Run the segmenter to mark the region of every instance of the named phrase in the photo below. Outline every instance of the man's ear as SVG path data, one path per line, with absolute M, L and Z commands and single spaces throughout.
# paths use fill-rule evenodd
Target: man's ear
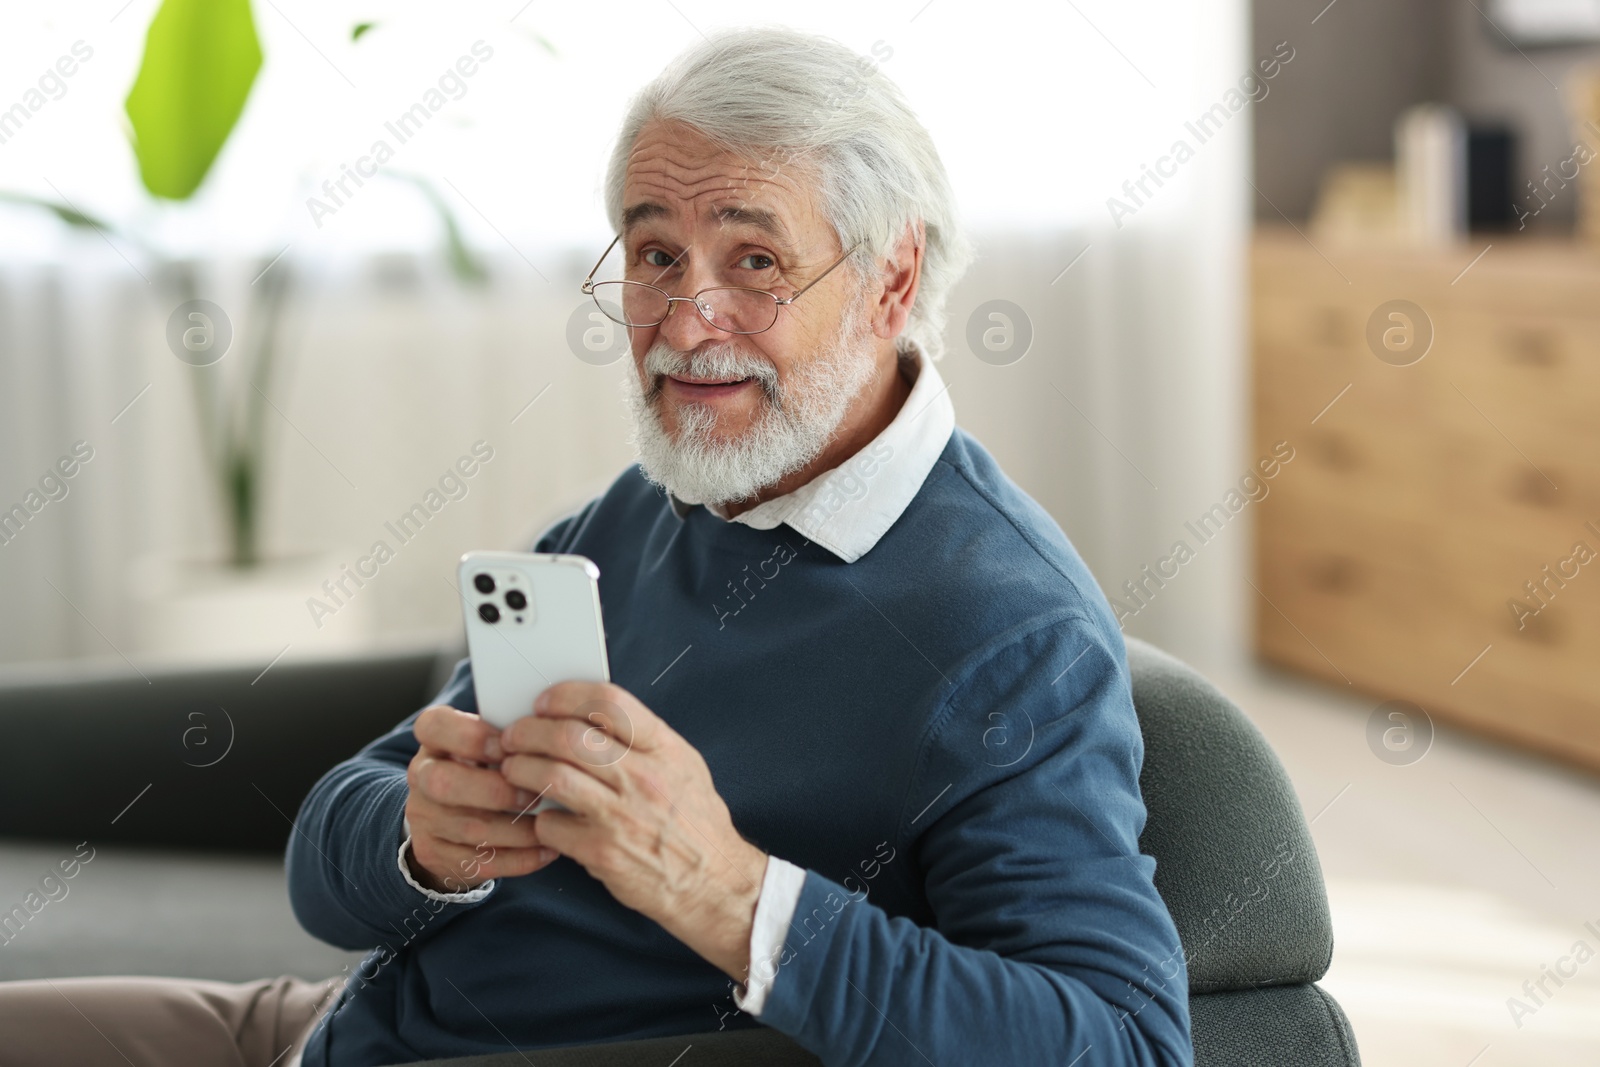
M 901 239 L 881 266 L 880 280 L 882 287 L 873 314 L 874 335 L 890 341 L 904 332 L 919 288 L 925 244 L 925 230 L 923 221 L 918 220 L 908 227 Z

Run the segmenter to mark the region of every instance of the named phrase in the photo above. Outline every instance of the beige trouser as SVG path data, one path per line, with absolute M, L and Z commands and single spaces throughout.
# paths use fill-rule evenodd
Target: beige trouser
M 307 1037 L 344 982 L 341 977 L 313 983 L 289 976 L 243 983 L 143 977 L 92 977 L 0 982 L 0 1067 L 201 1067 L 280 1067 L 296 1059 Z

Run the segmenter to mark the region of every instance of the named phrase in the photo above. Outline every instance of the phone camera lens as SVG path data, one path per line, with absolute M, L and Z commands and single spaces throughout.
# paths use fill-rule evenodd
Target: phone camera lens
M 523 610 L 526 606 L 527 602 L 526 596 L 522 591 L 513 589 L 506 593 L 505 598 L 507 605 L 514 610 L 519 611 Z
M 480 605 L 478 613 L 485 622 L 494 623 L 498 621 L 500 617 L 499 609 L 492 603 L 485 603 Z
M 475 575 L 474 584 L 476 588 L 480 593 L 487 594 L 492 593 L 495 588 L 495 583 L 493 578 L 489 575 L 485 573 Z

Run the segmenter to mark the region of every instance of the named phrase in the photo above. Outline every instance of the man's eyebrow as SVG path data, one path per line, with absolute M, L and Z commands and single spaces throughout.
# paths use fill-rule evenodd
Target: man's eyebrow
M 787 243 L 789 236 L 788 229 L 777 214 L 767 209 L 747 206 L 725 205 L 713 209 L 712 213 L 714 218 L 721 223 L 735 225 L 748 225 L 761 231 L 776 240 Z
M 793 243 L 788 227 L 777 213 L 765 208 L 730 204 L 713 208 L 710 212 L 714 220 L 723 225 L 747 225 L 765 234 L 778 246 L 778 250 L 787 255 L 793 252 Z M 654 201 L 643 201 L 625 208 L 622 218 L 624 236 L 639 223 L 670 216 L 671 212 L 665 205 Z
M 668 215 L 669 211 L 665 206 L 656 202 L 646 201 L 630 206 L 624 210 L 622 218 L 622 228 L 624 235 L 639 223 Z

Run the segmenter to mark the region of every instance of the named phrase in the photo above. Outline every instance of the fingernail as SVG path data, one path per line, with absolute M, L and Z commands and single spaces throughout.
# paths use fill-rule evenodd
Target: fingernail
M 532 803 L 535 798 L 533 794 L 525 790 L 517 789 L 515 795 L 515 802 L 519 809 L 525 808 Z
M 504 751 L 498 734 L 489 736 L 484 745 L 484 751 L 487 758 L 492 762 L 499 762 L 504 756 Z
M 541 847 L 538 854 L 541 863 L 547 863 L 551 862 L 556 858 L 557 854 L 555 850 L 545 847 Z
M 533 710 L 536 715 L 547 710 L 549 705 L 549 698 L 546 691 L 542 691 L 535 699 L 533 705 Z

